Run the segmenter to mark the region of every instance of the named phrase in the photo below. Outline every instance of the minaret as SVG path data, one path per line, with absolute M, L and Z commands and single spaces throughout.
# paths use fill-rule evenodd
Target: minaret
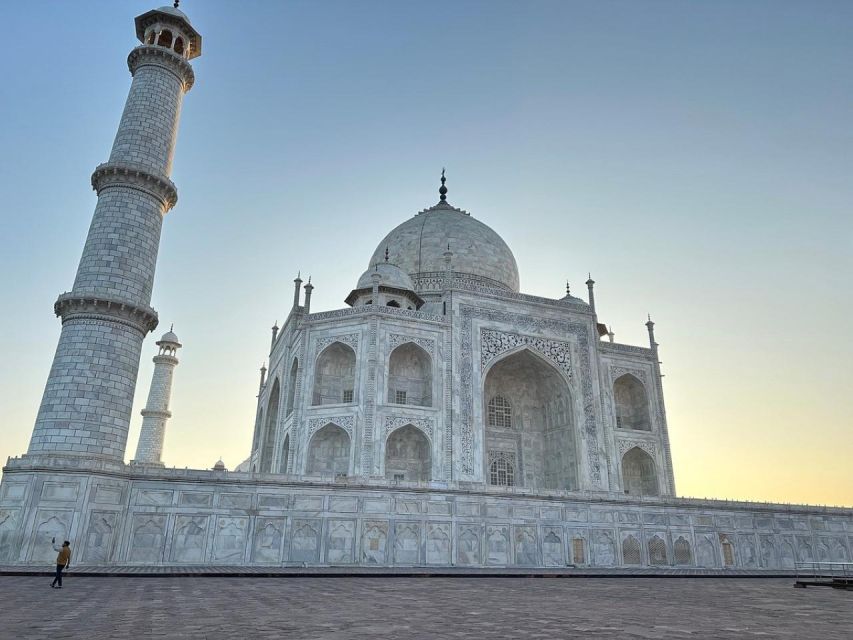
M 193 86 L 194 74 L 189 60 L 201 54 L 201 38 L 182 11 L 165 6 L 136 17 L 136 35 L 142 43 L 129 53 L 128 64 L 133 80 L 108 162 L 97 167 L 91 180 L 98 199 L 71 293 L 61 294 L 53 308 L 62 321 L 62 329 L 27 454 L 77 455 L 119 463 L 123 462 L 143 339 L 159 322 L 150 304 L 163 217 L 176 203 L 177 191 L 170 177 L 183 95 Z
M 155 365 L 146 407 L 141 411 L 143 421 L 135 458 L 132 463 L 163 466 L 161 458 L 167 420 L 171 417 L 169 406 L 174 370 L 179 361 L 176 356 L 177 349 L 182 346 L 171 329 L 156 344 L 159 348 L 158 354 L 152 359 Z

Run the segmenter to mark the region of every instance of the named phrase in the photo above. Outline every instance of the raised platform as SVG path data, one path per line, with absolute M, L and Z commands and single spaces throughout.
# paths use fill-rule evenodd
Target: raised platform
M 254 567 L 267 574 L 314 567 L 349 573 L 356 567 L 392 567 L 405 573 L 437 574 L 451 568 L 474 572 L 564 574 L 619 568 L 624 573 L 647 567 L 656 575 L 695 570 L 700 576 L 704 570 L 793 572 L 797 560 L 849 561 L 853 544 L 853 513 L 852 509 L 658 497 L 636 498 L 617 494 L 556 492 L 537 495 L 518 489 L 508 491 L 480 485 L 396 484 L 377 479 L 306 482 L 289 476 L 189 470 L 143 468 L 121 465 L 66 465 L 58 459 L 46 464 L 27 458 L 8 462 L 0 486 L 0 565 L 49 566 L 56 558 L 50 539 L 71 539 L 76 567 L 174 567 L 179 573 L 192 574 L 199 568 L 233 567 L 235 574 Z

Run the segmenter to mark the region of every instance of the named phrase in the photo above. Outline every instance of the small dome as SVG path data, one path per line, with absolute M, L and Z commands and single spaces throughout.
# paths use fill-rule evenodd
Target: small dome
M 222 459 L 220 458 L 215 464 L 212 469 L 215 471 L 225 471 L 227 470 L 224 463 Z
M 402 269 L 396 265 L 388 262 L 381 261 L 375 264 L 362 274 L 357 283 L 356 289 L 372 288 L 373 284 L 373 274 L 378 273 L 381 278 L 379 284 L 386 287 L 390 287 L 410 291 L 414 291 L 414 285 L 410 276 Z
M 170 330 L 164 334 L 156 344 L 169 343 L 175 344 L 181 346 L 177 335 L 171 330 Z
M 157 11 L 169 14 L 184 20 L 189 24 L 191 24 L 189 19 L 187 15 L 183 12 L 177 8 L 169 6 L 158 7 Z

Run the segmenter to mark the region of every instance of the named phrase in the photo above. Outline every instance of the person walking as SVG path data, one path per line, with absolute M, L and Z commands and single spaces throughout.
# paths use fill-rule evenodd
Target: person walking
M 56 539 L 52 537 L 52 543 L 54 550 L 58 552 L 56 563 L 56 574 L 50 588 L 62 588 L 62 574 L 67 568 L 70 563 L 71 553 L 70 542 L 66 540 L 60 547 L 56 543 Z

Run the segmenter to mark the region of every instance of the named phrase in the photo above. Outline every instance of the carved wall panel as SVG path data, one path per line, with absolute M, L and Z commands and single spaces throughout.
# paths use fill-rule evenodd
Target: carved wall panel
M 354 562 L 355 522 L 348 520 L 330 520 L 328 524 L 329 531 L 326 552 L 326 559 L 329 564 L 348 564 Z
M 183 563 L 202 563 L 205 558 L 206 544 L 209 521 L 209 516 L 195 516 L 177 515 L 175 521 L 171 555 L 174 562 Z
M 365 521 L 363 525 L 362 542 L 362 562 L 366 564 L 383 565 L 386 563 L 386 551 L 388 536 L 388 521 Z
M 249 518 L 245 516 L 230 517 L 226 516 L 217 516 L 216 527 L 213 545 L 213 560 L 222 563 L 243 563 L 245 555 L 249 523 Z
M 158 564 L 163 561 L 166 532 L 167 516 L 155 514 L 138 514 L 133 517 L 131 528 L 131 542 L 128 554 L 128 561 L 136 563 Z
M 93 511 L 90 516 L 85 538 L 85 548 L 82 557 L 84 562 L 95 564 L 108 562 L 111 557 L 115 536 L 117 513 L 113 512 L 105 512 Z
M 427 529 L 426 552 L 426 560 L 427 564 L 440 565 L 451 565 L 451 534 L 452 532 L 450 523 L 427 523 Z
M 409 565 L 420 563 L 420 550 L 421 546 L 420 537 L 420 527 L 418 523 L 412 522 L 396 522 L 395 527 L 394 554 L 394 560 L 396 564 L 404 564 Z
M 278 564 L 281 560 L 286 519 L 282 517 L 260 517 L 256 518 L 252 554 L 253 560 L 258 563 L 271 564 Z
M 317 519 L 293 519 L 292 526 L 291 544 L 290 561 L 295 562 L 315 563 L 319 562 L 320 554 L 322 521 Z

